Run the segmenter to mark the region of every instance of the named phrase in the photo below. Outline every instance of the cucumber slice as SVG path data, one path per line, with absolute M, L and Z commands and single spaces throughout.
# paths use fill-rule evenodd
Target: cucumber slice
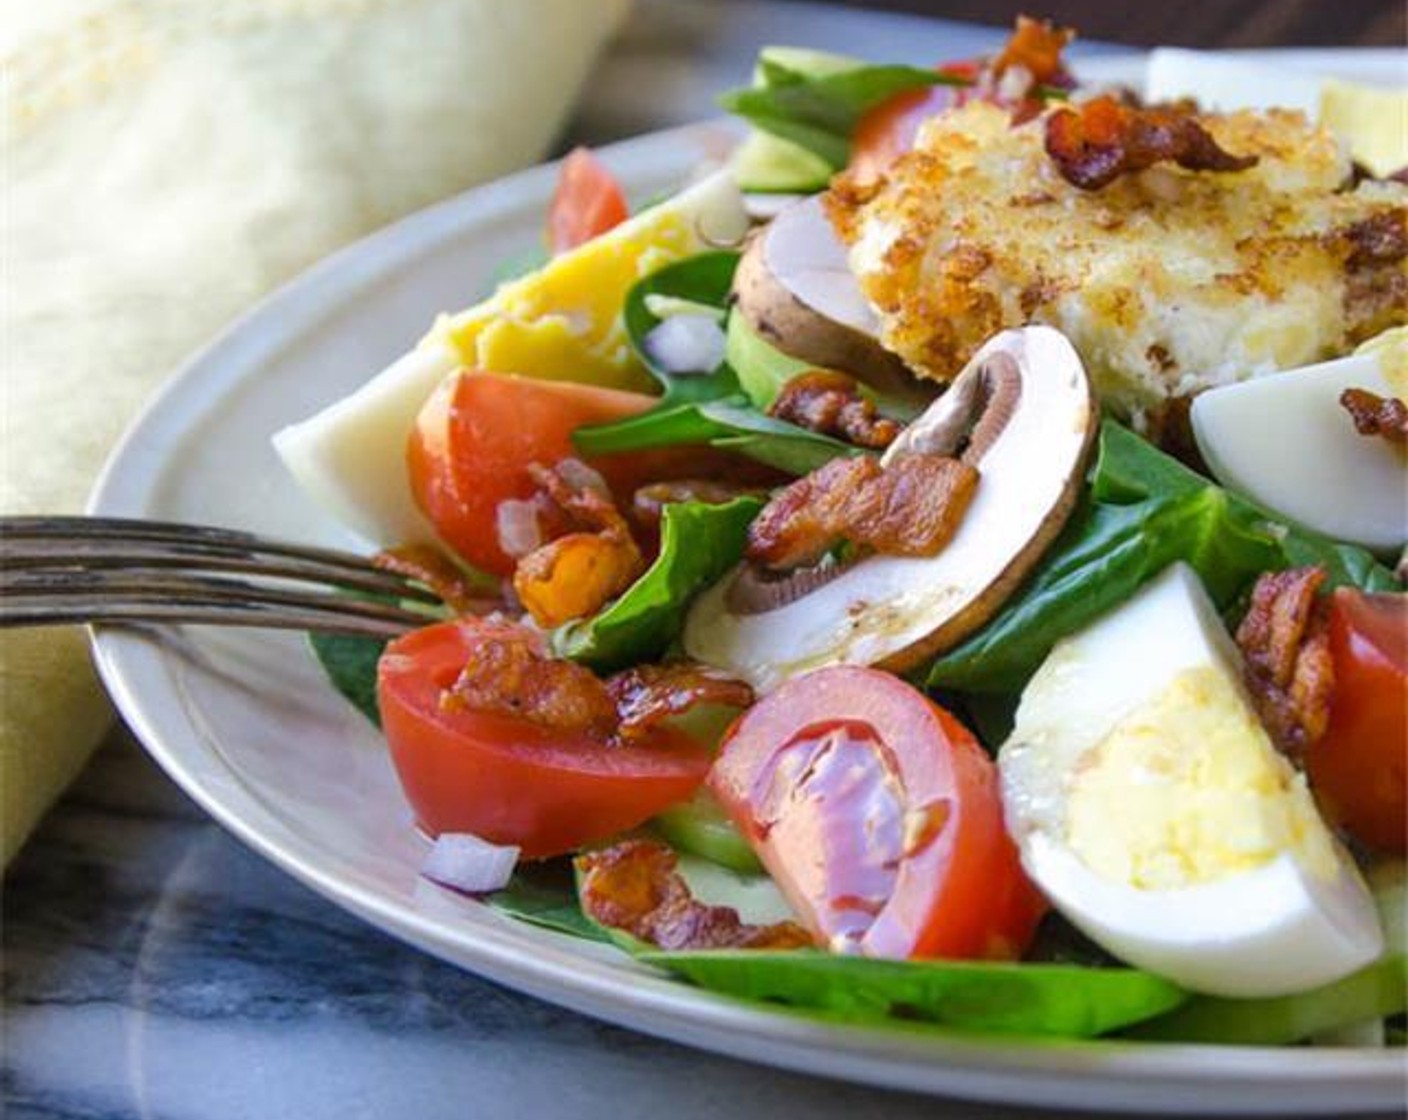
M 725 361 L 734 371 L 742 388 L 753 404 L 763 412 L 769 408 L 786 382 L 804 372 L 820 368 L 816 364 L 795 358 L 774 346 L 760 335 L 743 316 L 735 312 L 730 314 L 726 329 Z M 881 413 L 903 421 L 909 421 L 923 411 L 927 402 L 917 399 L 905 399 L 880 393 L 861 380 L 858 384 L 859 393 L 874 401 Z
M 729 317 L 726 329 L 725 361 L 734 371 L 743 390 L 756 407 L 764 411 L 770 408 L 785 382 L 816 366 L 786 354 L 763 339 L 741 314 L 734 312 Z
M 740 873 L 759 874 L 762 870 L 761 864 L 748 843 L 737 830 L 711 795 L 702 791 L 691 800 L 672 807 L 654 818 L 653 823 L 657 832 L 675 849 Z
M 786 920 L 796 920 L 796 915 L 771 878 L 765 874 L 753 874 L 736 872 L 708 860 L 685 854 L 680 857 L 677 870 L 696 899 L 710 905 L 732 907 L 746 923 L 769 924 Z
M 833 170 L 826 160 L 789 140 L 760 130 L 753 130 L 734 151 L 730 161 L 730 168 L 741 189 L 746 192 L 811 194 L 828 186 Z
M 833 52 L 800 47 L 774 45 L 763 47 L 759 53 L 759 63 L 754 76 L 755 84 L 766 84 L 765 64 L 769 63 L 780 66 L 809 78 L 822 77 L 867 65 L 862 59 Z

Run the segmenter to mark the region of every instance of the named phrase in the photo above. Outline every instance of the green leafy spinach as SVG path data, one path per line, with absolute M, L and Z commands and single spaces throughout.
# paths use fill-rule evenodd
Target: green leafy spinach
M 1229 609 L 1260 572 L 1316 563 L 1327 569 L 1329 586 L 1347 584 L 1373 591 L 1397 589 L 1397 580 L 1367 552 L 1279 522 L 1266 512 L 1185 467 L 1113 421 L 1105 421 L 1088 492 L 1035 574 L 987 626 L 933 663 L 926 676 L 929 687 L 971 692 L 1018 693 L 1056 642 L 1127 599 L 1174 560 L 1182 560 L 1194 567 L 1219 609 Z
M 655 294 L 725 310 L 739 256 L 736 252 L 720 251 L 699 254 L 666 266 L 638 281 L 627 295 L 622 315 L 629 341 L 664 392 L 659 401 L 650 411 L 616 422 L 579 428 L 572 438 L 579 452 L 589 456 L 688 444 L 703 444 L 734 452 L 793 474 L 804 474 L 853 449 L 844 443 L 770 417 L 756 408 L 741 388 L 737 375 L 726 360 L 710 372 L 676 375 L 660 366 L 650 354 L 644 340 L 660 321 L 648 306 L 647 297 Z
M 1187 999 L 1185 993 L 1171 982 L 1138 970 L 1055 964 L 883 960 L 810 951 L 707 950 L 676 952 L 644 951 L 638 958 L 710 990 L 752 1001 L 782 1004 L 855 1022 L 874 1022 L 899 1019 L 973 1030 L 1057 1037 L 1095 1037 L 1165 1013 Z
M 756 498 L 740 497 L 719 505 L 696 502 L 670 503 L 663 511 L 660 553 L 650 568 L 613 602 L 592 618 L 567 623 L 552 634 L 555 653 L 584 663 L 600 672 L 610 672 L 644 661 L 658 660 L 678 636 L 689 601 L 696 593 L 717 580 L 740 559 L 746 540 L 748 526 L 763 504 Z

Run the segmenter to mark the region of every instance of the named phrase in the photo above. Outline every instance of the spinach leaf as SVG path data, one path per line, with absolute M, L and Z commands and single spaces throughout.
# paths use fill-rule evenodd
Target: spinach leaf
M 744 118 L 759 129 L 795 143 L 822 158 L 834 171 L 843 168 L 849 159 L 852 134 L 866 111 L 898 93 L 939 84 L 971 85 L 969 80 L 910 65 L 876 65 L 855 60 L 854 64 L 820 71 L 795 68 L 763 53 L 759 61 L 755 85 L 727 92 L 718 99 L 723 108 Z
M 687 444 L 703 444 L 734 452 L 794 474 L 805 474 L 838 455 L 855 451 L 844 443 L 773 418 L 758 410 L 742 391 L 736 373 L 726 361 L 708 374 L 675 375 L 653 363 L 643 341 L 660 321 L 647 306 L 647 295 L 662 295 L 725 309 L 739 254 L 721 251 L 699 254 L 666 266 L 638 281 L 627 295 L 623 313 L 628 339 L 664 391 L 660 400 L 650 411 L 615 422 L 581 427 L 572 435 L 575 448 L 584 455 L 591 456 Z
M 505 888 L 484 897 L 484 902 L 492 908 L 529 923 L 581 938 L 598 941 L 610 941 L 605 931 L 587 918 L 578 904 L 574 869 L 570 857 L 520 864 Z
M 385 639 L 358 636 L 309 633 L 308 640 L 314 654 L 333 686 L 374 724 L 380 727 L 380 720 L 376 697 L 376 679 L 377 663 L 387 643 Z
M 753 497 L 740 497 L 723 504 L 689 502 L 668 504 L 663 511 L 660 553 L 648 570 L 620 597 L 591 619 L 569 623 L 554 632 L 552 639 L 555 654 L 583 662 L 603 674 L 643 661 L 657 660 L 680 633 L 686 608 L 695 594 L 722 576 L 742 555 L 748 526 L 763 504 Z
M 975 1030 L 1062 1037 L 1094 1037 L 1162 1014 L 1184 1002 L 1185 993 L 1167 980 L 1128 968 L 1087 968 L 1073 965 L 931 961 L 890 961 L 809 951 L 716 950 L 677 952 L 644 951 L 638 957 L 707 989 L 754 1001 L 780 1003 L 860 1023 L 901 1019 Z
M 1366 552 L 1280 523 L 1255 506 L 1188 469 L 1116 423 L 1107 420 L 1101 431 L 1099 452 L 1088 493 L 1033 576 L 987 626 L 933 663 L 927 675 L 928 686 L 975 692 L 1018 692 L 1057 641 L 1127 599 L 1174 560 L 1186 560 L 1196 571 L 1219 609 L 1229 608 L 1262 571 L 1319 563 L 1327 569 L 1330 585 L 1347 584 L 1375 591 L 1396 588 L 1395 578 Z

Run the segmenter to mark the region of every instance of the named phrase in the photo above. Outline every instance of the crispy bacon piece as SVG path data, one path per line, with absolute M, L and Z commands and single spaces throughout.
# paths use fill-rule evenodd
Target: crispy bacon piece
M 517 628 L 477 642 L 456 681 L 441 694 L 441 707 L 523 718 L 550 730 L 585 735 L 604 744 L 619 743 L 645 736 L 663 722 L 705 702 L 743 708 L 753 704 L 755 694 L 747 684 L 691 662 L 638 666 L 604 680 L 575 662 L 550 656 L 541 637 L 525 628 Z
M 979 477 L 973 466 L 945 456 L 917 453 L 902 457 L 885 469 L 872 457 L 838 458 L 796 481 L 773 497 L 750 526 L 746 558 L 773 570 L 788 570 L 818 562 L 835 546 L 844 542 L 869 552 L 905 556 L 933 556 L 950 540 L 969 505 Z
M 1339 396 L 1339 403 L 1349 414 L 1358 433 L 1365 436 L 1379 436 L 1396 445 L 1408 445 L 1408 404 L 1395 397 L 1383 397 L 1365 389 L 1351 388 L 1346 390 Z
M 455 682 L 441 694 L 441 705 L 448 710 L 463 709 L 522 718 L 554 731 L 583 734 L 605 743 L 614 733 L 618 719 L 616 706 L 605 683 L 587 669 L 571 661 L 548 657 L 541 639 L 526 630 L 474 643 L 471 656 Z
M 744 923 L 734 908 L 706 905 L 694 899 L 688 886 L 675 870 L 679 858 L 665 845 L 653 841 L 628 840 L 602 850 L 581 854 L 575 861 L 581 880 L 579 895 L 584 912 L 598 924 L 623 931 L 640 940 L 668 950 L 741 948 L 780 949 L 810 947 L 814 942 L 798 923 L 787 921 L 765 926 Z
M 1136 108 L 1107 95 L 1053 112 L 1046 118 L 1045 149 L 1064 179 L 1082 190 L 1098 190 L 1121 176 L 1149 168 L 1160 161 L 1172 160 L 1187 170 L 1242 171 L 1258 163 L 1258 156 L 1237 157 L 1223 150 L 1197 120 L 1190 106 L 1183 104 Z
M 631 511 L 632 518 L 639 527 L 653 533 L 658 533 L 665 505 L 673 503 L 691 501 L 721 505 L 741 496 L 758 496 L 763 492 L 759 489 L 736 485 L 726 482 L 704 479 L 684 479 L 651 483 L 637 489 L 633 495 Z
M 464 573 L 437 548 L 429 545 L 417 544 L 397 546 L 375 554 L 372 559 L 373 567 L 415 580 L 429 588 L 458 615 L 487 613 L 503 607 L 502 600 L 484 594 L 467 579 Z
M 1328 722 L 1334 675 L 1329 646 L 1327 607 L 1315 594 L 1327 575 L 1321 567 L 1306 567 L 1262 574 L 1253 588 L 1250 606 L 1235 636 L 1244 656 L 1244 678 L 1263 722 L 1282 752 L 1297 760 L 1323 734 Z
M 1408 258 L 1408 219 L 1403 208 L 1382 212 L 1348 226 L 1341 232 L 1350 247 L 1346 265 L 1352 270 L 1399 264 Z
M 839 438 L 860 447 L 878 450 L 885 449 L 898 435 L 902 426 L 893 419 L 880 415 L 874 402 L 862 396 L 854 379 L 839 372 L 818 369 L 803 373 L 787 381 L 768 410 L 770 415 L 818 433 Z
M 1064 87 L 1070 84 L 1070 76 L 1061 57 L 1064 49 L 1075 37 L 1074 29 L 1055 26 L 1051 21 L 1034 19 L 1024 15 L 1019 15 L 1012 35 L 991 65 L 992 72 L 1000 78 L 1014 67 L 1022 67 L 1027 73 L 1032 83 Z
M 520 602 L 540 626 L 549 627 L 592 614 L 626 588 L 644 571 L 645 562 L 625 520 L 599 476 L 574 460 L 567 460 L 550 469 L 532 463 L 529 472 L 562 522 L 572 529 L 531 551 L 519 561 L 513 577 L 513 589 Z
M 620 722 L 617 735 L 621 741 L 641 736 L 666 720 L 682 714 L 699 704 L 707 703 L 746 708 L 755 701 L 753 690 L 745 683 L 691 662 L 676 662 L 662 665 L 642 665 L 616 674 L 607 681 L 606 687 L 615 705 Z

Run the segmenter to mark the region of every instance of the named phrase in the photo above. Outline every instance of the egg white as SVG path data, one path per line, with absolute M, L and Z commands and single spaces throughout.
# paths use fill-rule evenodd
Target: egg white
M 1229 859 L 1226 871 L 1170 887 L 1102 874 L 1083 856 L 1069 811 L 1083 768 L 1103 764 L 1096 748 L 1155 704 L 1180 674 L 1216 672 L 1237 704 L 1250 705 L 1240 687 L 1238 655 L 1195 573 L 1177 563 L 1128 602 L 1057 646 L 1024 692 L 1013 733 L 999 755 L 1005 816 L 1029 875 L 1070 921 L 1116 957 L 1204 993 L 1242 997 L 1284 995 L 1337 980 L 1379 957 L 1384 943 L 1371 897 L 1354 865 L 1311 804 L 1301 776 L 1293 774 L 1247 708 L 1228 713 L 1255 730 L 1236 742 L 1237 750 L 1266 752 L 1252 760 L 1283 783 L 1285 800 L 1230 797 L 1224 801 L 1246 816 L 1265 810 L 1268 820 L 1238 821 L 1259 837 L 1278 835 L 1270 823 L 1291 819 L 1301 832 L 1268 858 Z M 1168 797 L 1188 797 L 1188 803 L 1163 806 L 1172 821 L 1199 811 L 1185 787 L 1169 784 Z M 1223 854 L 1217 850 L 1188 853 L 1203 870 Z M 1189 827 L 1182 835 L 1200 837 L 1199 828 Z M 1112 817 L 1125 807 L 1110 804 Z

